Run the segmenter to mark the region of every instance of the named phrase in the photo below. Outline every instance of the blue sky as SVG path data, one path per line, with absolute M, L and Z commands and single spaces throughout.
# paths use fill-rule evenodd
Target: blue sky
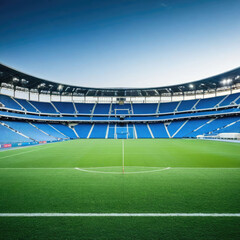
M 50 80 L 82 86 L 97 87 L 148 87 L 168 85 L 196 80 L 227 71 L 240 66 L 240 19 L 239 14 L 240 0 L 86 0 L 71 1 L 55 0 L 28 1 L 24 0 L 0 0 L 0 62 L 27 73 Z

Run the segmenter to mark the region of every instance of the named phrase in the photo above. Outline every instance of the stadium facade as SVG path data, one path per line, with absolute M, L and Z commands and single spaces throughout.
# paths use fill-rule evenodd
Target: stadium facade
M 20 146 L 80 138 L 128 139 L 137 138 L 219 138 L 239 139 L 240 127 L 240 68 L 205 79 L 178 85 L 153 88 L 89 88 L 57 83 L 31 76 L 0 64 L 0 82 L 1 86 L 0 103 L 0 147 Z

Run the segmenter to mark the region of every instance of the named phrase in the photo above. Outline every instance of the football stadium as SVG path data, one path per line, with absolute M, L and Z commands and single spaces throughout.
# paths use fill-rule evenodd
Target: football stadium
M 67 81 L 49 80 L 8 65 L 3 62 L 0 66 L 0 238 L 5 240 L 42 239 L 159 239 L 202 239 L 206 240 L 221 239 L 232 240 L 239 239 L 240 231 L 240 67 L 218 73 L 199 80 L 194 79 L 173 84 L 166 80 L 156 87 L 100 87 L 82 86 L 81 81 L 77 84 Z M 167 9 L 167 5 L 162 4 L 161 8 Z

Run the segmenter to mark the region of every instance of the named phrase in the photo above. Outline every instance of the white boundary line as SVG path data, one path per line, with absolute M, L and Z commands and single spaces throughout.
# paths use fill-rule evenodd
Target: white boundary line
M 18 170 L 24 169 L 29 170 L 35 170 L 33 169 L 40 170 L 65 170 L 63 169 L 70 170 L 76 170 L 77 168 L 78 167 L 73 168 L 75 167 L 59 167 L 53 168 L 55 167 L 50 168 L 46 167 L 24 167 L 25 168 L 17 167 L 10 167 L 12 168 L 6 167 L 0 167 L 0 170 L 9 170 L 13 169 Z M 213 168 L 205 167 L 207 168 L 201 167 L 166 167 L 168 168 L 166 169 L 184 170 L 200 170 L 198 169 L 207 170 L 235 170 L 240 170 L 240 168 Z M 105 167 L 88 167 L 80 168 L 78 169 L 85 170 L 97 169 L 106 168 L 120 168 L 123 166 L 107 166 Z M 124 167 L 131 168 L 158 168 L 152 170 L 157 171 L 165 169 L 164 167 L 158 167 L 140 166 L 126 166 Z
M 18 153 L 5 156 L 1 157 L 0 158 L 1 159 L 9 158 L 10 157 L 19 155 L 28 153 L 41 150 L 44 149 L 52 147 L 53 146 L 47 146 L 48 147 L 34 149 L 29 151 L 26 151 Z M 36 146 L 40 146 L 40 145 L 38 145 Z M 41 147 L 42 146 L 43 146 L 42 144 Z M 44 145 L 45 146 L 47 145 Z
M 124 173 L 124 141 L 122 138 L 122 165 L 123 175 Z
M 111 172 L 97 171 L 85 169 L 79 168 L 74 168 L 77 170 L 84 172 L 94 173 L 107 174 L 124 174 L 121 172 Z M 166 170 L 168 170 L 171 168 L 169 167 L 167 168 L 162 169 L 150 170 L 144 171 L 128 172 L 123 173 L 125 174 L 134 174 L 145 173 L 158 172 Z
M 240 213 L 0 213 L 0 217 L 240 217 Z

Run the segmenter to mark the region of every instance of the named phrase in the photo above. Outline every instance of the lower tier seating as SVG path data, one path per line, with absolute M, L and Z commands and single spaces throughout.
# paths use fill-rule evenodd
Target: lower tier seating
M 196 119 L 174 120 L 170 120 L 166 122 L 132 123 L 88 123 L 70 124 L 70 125 L 58 123 L 41 123 L 21 121 L 0 120 L 0 143 L 2 144 L 24 142 L 53 141 L 81 138 L 85 139 L 88 138 L 93 139 L 97 138 L 118 139 L 143 138 L 195 138 L 200 135 L 210 135 L 226 132 L 240 133 L 240 117 L 236 115 L 235 116 L 215 117 L 207 117 Z

